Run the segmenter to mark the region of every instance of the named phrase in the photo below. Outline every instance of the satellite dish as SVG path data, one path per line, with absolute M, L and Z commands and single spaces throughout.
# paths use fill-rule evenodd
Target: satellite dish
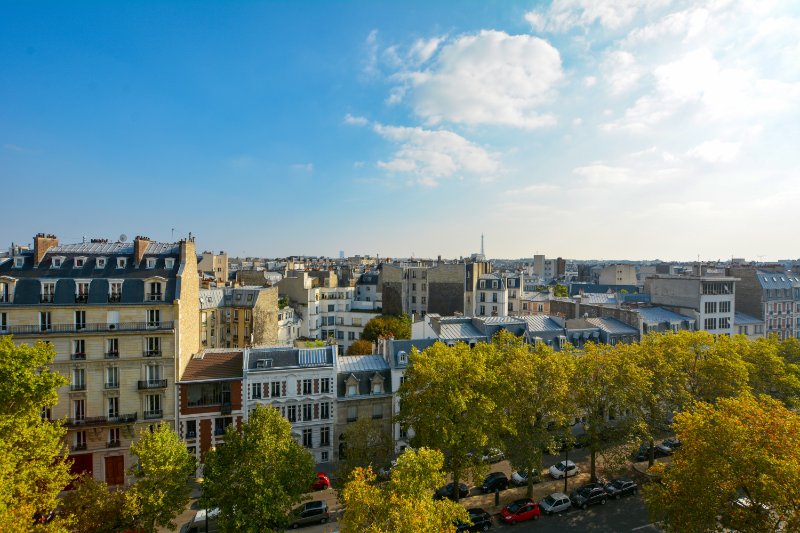
M 123 243 L 127 241 L 127 237 L 128 238 L 126 234 L 121 234 L 119 238 L 119 241 Z

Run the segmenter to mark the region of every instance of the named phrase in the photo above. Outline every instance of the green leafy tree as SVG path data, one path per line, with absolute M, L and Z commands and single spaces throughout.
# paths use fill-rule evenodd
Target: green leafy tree
M 751 342 L 742 337 L 738 340 L 742 347 L 742 358 L 747 365 L 749 386 L 754 394 L 767 394 L 781 401 L 788 406 L 796 408 L 800 394 L 800 367 L 788 361 L 781 353 L 781 347 L 783 343 L 773 336 L 768 339 L 761 338 Z
M 290 423 L 273 407 L 257 406 L 239 432 L 232 426 L 228 427 L 225 436 L 225 445 L 209 451 L 205 456 L 203 491 L 201 502 L 207 508 L 219 508 L 218 522 L 222 531 L 259 532 L 283 530 L 288 524 L 293 507 L 300 502 L 315 478 L 314 459 L 308 451 L 299 445 L 292 435 Z
M 66 431 L 60 423 L 42 420 L 41 409 L 55 405 L 58 399 L 57 388 L 67 383 L 65 377 L 48 369 L 56 354 L 51 344 L 39 342 L 33 346 L 23 345 L 15 346 L 10 336 L 0 336 L 0 532 L 30 531 L 36 515 L 46 516 L 57 507 L 57 495 L 70 483 L 69 463 L 63 441 Z M 56 523 L 46 528 L 54 530 L 62 526 Z
M 800 480 L 800 417 L 777 400 L 766 396 L 755 397 L 746 392 L 737 397 L 721 398 L 714 404 L 700 402 L 675 417 L 675 432 L 684 444 L 674 455 L 671 469 L 664 471 L 660 483 L 651 484 L 643 491 L 652 518 L 662 521 L 662 527 L 668 531 L 683 532 L 721 531 L 723 527 L 745 532 L 800 531 L 800 504 L 796 489 Z
M 110 490 L 105 482 L 96 480 L 90 475 L 83 475 L 74 486 L 74 490 L 69 492 L 63 499 L 61 507 L 63 512 L 70 520 L 72 533 L 112 533 L 132 529 L 134 525 L 132 517 L 127 513 L 126 496 L 125 492 L 116 490 Z
M 404 382 L 399 389 L 400 405 L 399 421 L 403 427 L 413 428 L 414 436 L 411 442 L 416 446 L 424 446 L 440 450 L 445 454 L 445 470 L 452 474 L 456 487 L 468 472 L 474 480 L 486 471 L 480 460 L 480 453 L 489 443 L 498 431 L 496 415 L 496 390 L 497 384 L 495 373 L 490 370 L 494 363 L 496 351 L 493 344 L 479 343 L 472 349 L 462 342 L 451 347 L 439 342 L 422 352 L 412 351 Z
M 570 391 L 570 383 L 575 367 L 574 356 L 569 352 L 554 352 L 550 347 L 544 346 L 533 348 L 522 343 L 520 339 L 507 332 L 500 332 L 493 340 L 499 362 L 496 372 L 504 386 L 498 388 L 498 410 L 497 417 L 504 429 L 502 440 L 505 453 L 513 467 L 521 471 L 536 474 L 543 469 L 543 451 L 553 445 L 553 440 L 549 427 L 554 426 L 564 426 L 574 415 L 575 410 Z M 528 475 L 527 497 L 533 496 L 534 475 Z
M 749 372 L 741 354 L 744 344 L 748 342 L 741 337 L 714 336 L 705 331 L 682 331 L 669 337 L 669 356 L 675 358 L 686 378 L 686 388 L 691 397 L 701 401 L 712 402 L 721 397 L 732 397 L 748 389 Z
M 440 451 L 421 448 L 417 451 L 408 450 L 399 457 L 397 466 L 392 470 L 390 481 L 382 487 L 375 484 L 375 475 L 371 468 L 358 468 L 354 471 L 352 480 L 345 485 L 342 495 L 345 511 L 339 523 L 344 533 L 444 533 L 455 532 L 455 521 L 468 522 L 468 516 L 464 508 L 448 500 L 435 501 L 432 497 L 435 490 L 447 480 L 442 470 L 444 460 Z
M 372 319 L 366 324 L 362 335 L 362 339 L 370 342 L 375 342 L 381 337 L 392 336 L 396 339 L 409 339 L 411 335 L 411 318 L 407 315 L 398 316 L 384 315 L 380 315 Z
M 362 417 L 355 422 L 347 426 L 344 432 L 344 441 L 345 446 L 344 453 L 340 455 L 337 468 L 337 476 L 342 480 L 348 480 L 352 472 L 358 467 L 365 468 L 370 466 L 375 470 L 388 464 L 393 454 L 394 445 L 390 431 L 385 431 L 383 425 L 378 421 Z
M 175 528 L 173 521 L 185 508 L 189 502 L 191 489 L 188 480 L 194 474 L 196 467 L 195 460 L 177 434 L 162 422 L 153 431 L 143 430 L 140 435 L 138 441 L 131 445 L 131 454 L 137 456 L 138 462 L 128 472 L 135 477 L 135 483 L 126 493 L 129 509 L 135 509 L 135 520 L 137 527 L 146 532 L 155 531 L 157 527 Z
M 370 355 L 374 353 L 373 344 L 369 341 L 362 339 L 360 339 L 355 341 L 348 347 L 346 355 L 350 356 L 361 355 Z
M 553 295 L 556 297 L 567 297 L 569 296 L 569 292 L 567 287 L 563 285 L 559 284 L 558 284 L 553 287 Z
M 571 383 L 577 410 L 584 418 L 583 425 L 590 454 L 590 474 L 592 483 L 597 480 L 596 467 L 597 454 L 602 452 L 607 448 L 622 441 L 631 429 L 629 425 L 632 420 L 619 417 L 625 411 L 633 407 L 637 399 L 637 393 L 644 388 L 646 376 L 633 359 L 625 357 L 623 350 L 609 345 L 600 345 L 589 342 L 585 345 L 583 353 L 577 357 L 575 374 Z

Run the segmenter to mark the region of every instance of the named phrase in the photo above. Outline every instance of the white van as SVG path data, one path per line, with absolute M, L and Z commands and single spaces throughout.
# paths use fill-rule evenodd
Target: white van
M 215 533 L 218 531 L 217 518 L 219 511 L 217 507 L 212 509 L 208 510 L 208 521 L 206 524 L 206 515 L 207 511 L 204 509 L 198 510 L 192 521 L 184 526 L 181 531 L 181 533 Z

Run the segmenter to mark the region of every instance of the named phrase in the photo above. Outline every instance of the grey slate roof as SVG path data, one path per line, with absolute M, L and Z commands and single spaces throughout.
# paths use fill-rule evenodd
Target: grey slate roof
M 339 359 L 338 366 L 338 373 L 344 373 L 369 372 L 378 372 L 386 370 L 390 370 L 390 366 L 381 355 L 363 355 L 359 356 L 344 356 Z
M 765 322 L 749 315 L 739 311 L 735 311 L 734 316 L 734 326 L 753 325 L 763 325 Z
M 784 273 L 771 272 L 758 270 L 756 273 L 756 277 L 763 289 L 791 289 L 796 283 L 800 283 L 800 278 Z
M 607 333 L 615 335 L 638 335 L 638 330 L 618 320 L 611 317 L 603 317 L 601 318 L 588 318 L 587 321 L 593 325 L 598 327 Z
M 443 340 L 453 340 L 477 338 L 482 338 L 486 336 L 476 328 L 475 328 L 469 320 L 462 322 L 444 322 L 440 324 L 439 331 L 439 338 Z
M 329 346 L 320 348 L 302 349 L 287 347 L 263 348 L 251 348 L 247 357 L 247 371 L 261 371 L 280 370 L 290 368 L 317 367 L 322 366 L 333 366 L 335 358 L 335 347 Z M 257 368 L 258 361 L 263 359 L 271 360 L 271 367 Z
M 641 307 L 643 308 L 634 309 L 642 318 L 645 323 L 681 322 L 686 321 L 694 322 L 694 318 L 676 313 L 661 307 Z
M 563 328 L 549 316 L 543 315 L 533 315 L 521 317 L 526 321 L 528 332 L 543 332 L 547 331 L 558 332 L 563 332 Z

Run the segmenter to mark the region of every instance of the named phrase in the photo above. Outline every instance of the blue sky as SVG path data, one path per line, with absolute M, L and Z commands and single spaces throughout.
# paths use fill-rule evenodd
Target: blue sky
M 796 212 L 800 194 L 800 10 L 794 2 L 567 0 L 552 2 L 151 2 L 141 5 L 112 2 L 2 2 L 0 6 L 0 186 L 4 224 L 0 225 L 0 243 L 27 242 L 37 231 L 56 232 L 63 241 L 142 234 L 161 240 L 193 232 L 201 249 L 224 249 L 233 255 L 356 254 L 457 257 L 477 251 L 483 232 L 489 257 L 524 257 L 536 252 L 574 258 L 718 259 L 734 256 L 770 259 L 797 257 Z

